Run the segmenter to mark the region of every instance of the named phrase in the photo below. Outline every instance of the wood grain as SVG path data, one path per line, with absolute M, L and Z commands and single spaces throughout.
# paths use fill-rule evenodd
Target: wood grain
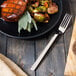
M 49 73 L 48 69 L 49 69 L 47 65 L 48 65 L 48 56 L 46 60 L 45 58 L 43 62 L 42 60 L 42 62 L 39 66 L 36 71 L 36 76 L 48 76 L 49 75 L 48 71 Z M 37 40 L 36 43 L 36 60 L 37 58 L 40 54 L 47 44 L 48 42 L 47 38 L 45 38 L 41 40 Z M 44 68 L 44 66 L 45 66 L 45 67 Z
M 73 49 L 74 42 L 76 41 L 76 17 L 75 20 L 73 31 L 70 45 L 69 52 L 67 60 L 67 63 L 65 69 L 65 74 L 64 72 L 65 76 L 76 76 L 76 55 Z
M 7 42 L 7 37 L 0 33 L 0 53 L 4 54 L 5 56 L 7 52 L 6 53 L 7 49 L 7 44 L 6 46 Z
M 64 74 L 65 58 L 64 54 L 65 55 L 64 49 L 63 45 L 64 47 L 63 42 L 63 37 L 64 36 L 60 37 L 56 40 L 56 42 L 49 50 L 49 51 L 42 62 L 38 68 L 36 72 L 36 76 L 49 76 L 52 72 L 52 76 L 63 76 Z M 48 39 L 48 42 L 46 38 L 44 40 L 40 40 L 36 41 L 36 59 L 38 57 L 44 48 L 47 44 L 51 38 L 52 37 L 51 35 Z M 62 67 L 63 67 L 63 68 L 62 69 Z
M 53 72 L 54 76 L 65 76 L 63 75 L 65 64 L 65 53 L 63 41 L 63 36 L 61 36 L 61 38 L 60 36 L 54 44 L 51 50 L 50 48 L 50 51 L 53 51 L 49 54 L 52 55 L 52 60 L 50 60 L 50 64 L 53 69 Z M 49 57 L 50 59 L 50 56 Z
M 10 58 L 15 62 L 26 72 L 30 75 L 33 76 L 35 76 L 35 72 L 30 71 L 30 68 L 31 66 L 34 62 L 34 41 L 29 41 L 23 40 L 13 39 L 9 38 L 8 40 L 7 47 L 7 56 Z

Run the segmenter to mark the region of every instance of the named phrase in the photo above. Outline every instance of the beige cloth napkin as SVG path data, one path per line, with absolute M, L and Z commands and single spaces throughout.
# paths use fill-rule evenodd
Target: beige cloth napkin
M 13 72 L 18 76 L 28 76 L 25 72 L 20 69 L 20 67 L 19 67 L 12 61 L 8 58 L 1 54 L 0 55 L 0 59 L 4 61 Z

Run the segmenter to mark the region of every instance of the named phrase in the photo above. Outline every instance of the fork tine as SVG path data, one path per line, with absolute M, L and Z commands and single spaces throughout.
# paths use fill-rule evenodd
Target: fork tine
M 64 23 L 64 28 L 68 28 L 67 27 L 70 21 L 72 16 L 68 14 L 66 18 L 65 25 Z
M 72 16 L 66 13 L 61 24 L 59 25 L 64 28 L 68 25 L 68 24 Z
M 65 25 L 63 25 L 65 22 L 65 20 L 67 16 L 67 15 L 66 13 L 60 25 L 61 26 L 63 27 Z
M 59 27 L 59 32 L 60 30 L 63 34 L 65 32 L 66 28 L 67 28 L 70 21 L 72 17 L 71 15 L 67 14 L 66 13 Z

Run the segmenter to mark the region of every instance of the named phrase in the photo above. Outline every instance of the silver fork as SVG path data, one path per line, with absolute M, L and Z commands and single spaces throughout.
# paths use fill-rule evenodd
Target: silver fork
M 51 46 L 57 37 L 58 37 L 59 33 L 58 34 L 54 34 L 54 35 L 49 42 L 40 55 L 32 66 L 31 69 L 33 71 L 37 68 L 39 64 L 48 51 Z M 67 28 L 70 21 L 72 17 L 72 16 L 68 14 L 65 14 L 65 15 L 58 29 L 58 31 L 60 31 L 62 35 L 64 33 Z

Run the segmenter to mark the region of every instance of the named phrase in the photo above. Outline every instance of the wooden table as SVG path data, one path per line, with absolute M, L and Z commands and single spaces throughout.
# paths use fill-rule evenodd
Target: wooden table
M 54 33 L 49 32 L 51 33 L 49 35 L 44 37 L 44 38 L 32 40 L 23 40 L 15 39 L 7 37 L 0 33 L 0 53 L 1 53 L 7 56 L 8 57 L 20 66 L 24 71 L 28 73 L 29 76 L 49 76 L 51 74 L 52 74 L 51 76 L 64 76 L 64 70 L 67 56 L 69 45 L 71 37 L 72 29 L 73 19 L 72 22 L 69 24 L 70 26 L 65 33 L 65 34 L 60 37 L 56 40 L 54 44 L 49 50 L 49 51 L 43 61 L 37 69 L 37 70 L 33 72 L 33 71 L 30 70 L 31 66 L 34 62 L 41 52 L 45 47 L 51 38 L 53 34 Z M 67 0 L 64 0 L 62 1 L 64 2 L 66 9 L 65 7 L 66 12 L 70 11 L 72 13 L 70 14 L 76 15 L 76 0 L 68 0 L 69 1 L 70 8 L 70 10 L 67 9 L 68 6 L 67 5 Z

